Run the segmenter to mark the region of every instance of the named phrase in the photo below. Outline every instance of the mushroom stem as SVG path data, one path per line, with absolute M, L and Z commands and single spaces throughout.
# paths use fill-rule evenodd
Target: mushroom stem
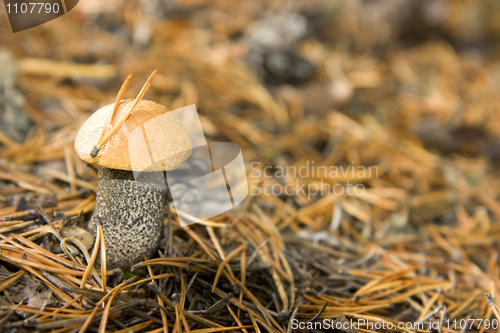
M 158 247 L 162 230 L 167 190 L 149 183 L 137 182 L 132 171 L 128 171 L 106 168 L 99 166 L 98 171 L 96 205 L 89 226 L 90 230 L 95 236 L 97 225 L 101 223 L 106 243 L 107 268 L 121 268 L 127 270 L 134 264 L 142 260 L 145 253 L 148 257 L 153 255 Z

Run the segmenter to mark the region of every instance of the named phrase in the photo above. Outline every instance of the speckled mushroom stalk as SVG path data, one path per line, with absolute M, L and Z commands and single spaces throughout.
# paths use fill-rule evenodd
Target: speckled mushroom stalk
M 166 200 L 167 190 L 158 188 L 151 184 L 141 183 L 134 180 L 133 172 L 102 167 L 98 167 L 98 173 L 96 203 L 93 214 L 88 226 L 95 236 L 97 224 L 101 224 L 106 242 L 106 251 L 107 261 L 112 268 L 119 267 L 127 270 L 134 264 L 144 259 L 144 254 L 150 258 L 157 250 L 161 236 Z
M 87 162 L 98 165 L 98 172 L 95 209 L 87 227 L 95 236 L 98 223 L 102 226 L 106 248 L 107 267 L 128 270 L 133 265 L 143 260 L 145 255 L 149 257 L 155 254 L 161 238 L 167 192 L 165 185 L 163 172 L 175 169 L 191 155 L 191 140 L 187 130 L 176 116 L 161 105 L 151 101 L 141 100 L 135 105 L 133 100 L 124 100 L 119 103 L 112 118 L 114 108 L 113 103 L 103 107 L 90 116 L 80 129 L 75 138 L 75 149 L 80 158 Z M 110 137 L 96 155 L 92 154 L 93 149 L 105 134 Z M 138 181 L 134 176 L 138 176 L 142 179 L 154 177 L 163 181 Z M 112 119 L 108 127 L 106 119 Z M 124 122 L 124 115 L 129 115 Z M 111 131 L 119 127 L 115 133 Z

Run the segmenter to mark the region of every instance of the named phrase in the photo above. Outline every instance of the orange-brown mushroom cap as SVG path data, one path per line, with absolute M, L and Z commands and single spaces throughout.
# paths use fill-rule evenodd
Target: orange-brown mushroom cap
M 82 126 L 76 135 L 74 147 L 79 157 L 86 162 L 112 169 L 132 171 L 166 171 L 175 169 L 191 155 L 191 141 L 188 131 L 174 113 L 170 113 L 166 107 L 152 101 L 140 100 L 133 110 L 128 118 L 119 129 L 100 150 L 95 158 L 90 157 L 92 150 L 98 143 L 102 137 L 115 126 L 132 105 L 134 100 L 130 99 L 121 101 L 113 117 L 111 124 L 103 135 L 103 128 L 109 115 L 113 109 L 113 104 L 106 105 L 92 114 Z

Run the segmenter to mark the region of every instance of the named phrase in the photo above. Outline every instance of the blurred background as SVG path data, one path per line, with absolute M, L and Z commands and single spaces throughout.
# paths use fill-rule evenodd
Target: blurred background
M 196 103 L 208 141 L 232 141 L 242 148 L 247 166 L 256 161 L 272 166 L 301 166 L 310 161 L 327 166 L 377 166 L 380 174 L 373 178 L 347 178 L 309 177 L 298 181 L 310 184 L 324 180 L 331 184 L 348 181 L 365 184 L 368 194 L 360 197 L 277 195 L 290 207 L 300 209 L 318 201 L 322 204 L 300 214 L 299 220 L 277 217 L 295 229 L 320 230 L 332 221 L 334 203 L 342 206 L 342 219 L 352 223 L 364 237 L 381 239 L 395 230 L 403 232 L 424 222 L 456 223 L 457 211 L 483 215 L 486 206 L 494 216 L 500 214 L 498 199 L 500 185 L 496 164 L 500 156 L 500 111 L 497 106 L 500 83 L 500 4 L 496 1 L 448 0 L 227 1 L 181 0 L 114 1 L 82 0 L 71 12 L 46 24 L 15 34 L 11 32 L 4 8 L 0 8 L 0 140 L 5 149 L 0 152 L 1 166 L 7 170 L 21 170 L 39 176 L 42 183 L 54 180 L 54 174 L 47 175 L 47 168 L 67 174 L 68 160 L 74 167 L 73 177 L 95 181 L 95 171 L 82 163 L 70 149 L 77 129 L 89 115 L 103 105 L 112 103 L 123 80 L 131 73 L 134 77 L 125 97 L 134 98 L 151 72 L 157 68 L 158 74 L 146 97 L 173 109 Z M 287 182 L 291 179 L 262 179 L 263 182 Z

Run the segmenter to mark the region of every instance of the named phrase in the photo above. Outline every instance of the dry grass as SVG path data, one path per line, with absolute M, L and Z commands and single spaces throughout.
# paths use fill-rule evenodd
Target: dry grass
M 209 22 L 209 27 L 189 26 L 202 18 L 190 15 L 197 9 L 221 15 L 238 16 L 243 9 L 224 1 L 205 8 L 201 2 L 187 1 L 183 6 L 187 20 L 150 20 L 152 39 L 146 49 L 92 25 L 92 16 L 77 11 L 72 20 L 63 18 L 14 37 L 0 36 L 0 52 L 5 48 L 13 52 L 21 70 L 14 87 L 26 95 L 23 109 L 33 124 L 24 142 L 18 142 L 0 130 L 0 331 L 91 332 L 291 332 L 290 319 L 318 321 L 322 319 L 383 321 L 397 323 L 500 318 L 495 300 L 499 298 L 500 178 L 497 167 L 500 112 L 498 106 L 498 60 L 475 51 L 460 50 L 461 35 L 404 46 L 364 23 L 355 5 L 328 9 L 338 14 L 329 26 L 333 35 L 309 38 L 300 44 L 300 53 L 318 68 L 315 75 L 302 85 L 265 87 L 241 60 L 247 46 L 230 36 L 241 34 L 263 9 L 251 9 L 242 21 Z M 171 206 L 164 223 L 168 232 L 156 258 L 146 258 L 125 276 L 114 270 L 99 269 L 97 251 L 105 245 L 100 236 L 89 249 L 76 238 L 63 235 L 63 230 L 73 225 L 84 227 L 95 204 L 96 170 L 81 161 L 71 147 L 77 130 L 90 113 L 114 100 L 123 78 L 134 73 L 129 92 L 136 92 L 154 68 L 159 71 L 145 98 L 175 108 L 196 103 L 208 141 L 232 141 L 242 147 L 251 183 L 262 188 L 276 183 L 297 185 L 361 183 L 367 187 L 363 194 L 355 195 L 281 196 L 251 193 L 238 210 L 201 223 L 181 228 L 177 215 L 183 213 Z M 308 177 L 269 179 L 252 169 L 252 161 L 260 165 L 308 167 Z M 312 174 L 310 161 L 317 166 L 377 166 L 377 176 Z M 315 93 L 333 100 L 326 108 L 307 93 L 315 81 L 346 85 L 349 94 L 329 96 L 320 85 Z M 490 1 L 480 7 L 465 1 L 466 10 L 447 0 L 451 15 L 441 27 L 453 31 L 472 8 L 490 8 Z M 119 17 L 119 27 L 131 30 L 146 14 L 134 6 L 125 6 Z M 76 65 L 79 59 L 104 59 L 110 65 Z M 480 332 L 494 330 L 475 320 L 471 329 Z M 440 325 L 439 332 L 459 332 L 463 329 Z M 486 28 L 491 34 L 498 33 L 488 15 Z M 53 58 L 50 48 L 57 50 L 57 58 L 44 63 L 43 58 Z M 480 136 L 468 137 L 468 128 L 474 128 Z M 367 324 L 357 331 L 374 332 Z M 104 19 L 113 14 L 100 7 Z M 88 27 L 85 35 L 76 27 Z M 431 331 L 428 325 L 418 331 Z M 411 329 L 393 329 L 410 333 Z

